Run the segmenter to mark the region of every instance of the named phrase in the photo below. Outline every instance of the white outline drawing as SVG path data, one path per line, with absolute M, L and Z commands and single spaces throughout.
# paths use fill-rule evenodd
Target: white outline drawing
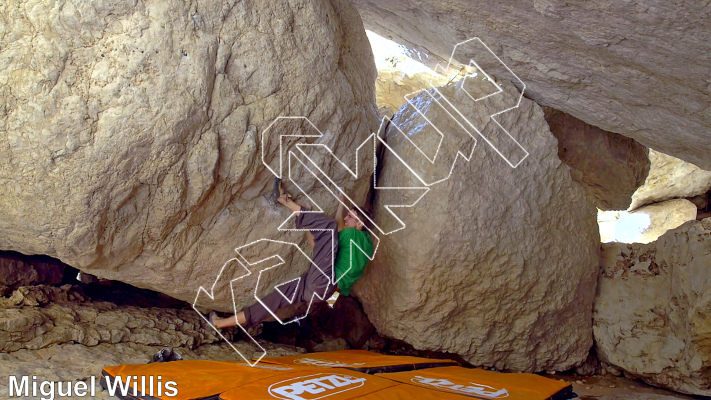
M 505 129 L 495 117 L 499 115 L 519 107 L 521 101 L 523 97 L 526 87 L 525 83 L 479 38 L 477 37 L 458 43 L 454 47 L 446 68 L 442 68 L 438 63 L 435 67 L 435 73 L 439 69 L 445 71 L 449 69 L 455 59 L 457 48 L 469 42 L 476 41 L 482 45 L 490 54 L 494 56 L 499 63 L 504 66 L 509 73 L 521 84 L 521 90 L 515 105 L 490 115 L 490 119 L 497 124 L 525 155 L 515 164 L 513 163 L 505 156 L 501 152 L 477 127 L 436 88 L 430 79 L 430 85 L 450 107 L 456 111 L 464 121 L 476 131 L 479 136 L 497 152 L 512 168 L 516 168 L 527 158 L 530 153 Z M 465 89 L 463 84 L 467 77 L 461 81 L 460 88 L 475 102 L 503 92 L 501 88 L 495 93 L 476 99 Z M 470 64 L 474 64 L 476 68 L 484 74 L 488 81 L 495 82 L 473 59 L 470 59 Z
M 290 303 L 288 304 L 293 304 L 296 294 L 296 290 L 294 293 L 291 298 L 287 297 L 287 296 L 279 287 L 290 283 L 294 281 L 298 281 L 296 282 L 297 287 L 301 280 L 301 276 L 300 276 L 296 278 L 280 284 L 274 286 L 274 289 L 280 293 L 284 299 L 288 301 Z
M 469 126 L 513 168 L 517 168 L 530 154 L 494 117 L 520 106 L 526 85 L 476 36 L 455 45 L 446 69 L 438 63 L 434 69 L 447 71 L 454 61 L 458 47 L 476 40 L 503 65 L 518 81 L 522 88 L 515 106 L 488 115 L 524 153 L 523 157 L 514 164 L 458 109 L 430 82 L 431 89 L 417 91 L 404 96 L 406 101 L 424 118 L 440 137 L 435 153 L 431 156 L 426 153 L 386 116 L 382 118 L 379 132 L 384 130 L 384 125 L 392 126 L 424 156 L 431 164 L 435 165 L 445 134 L 420 111 L 411 99 L 423 92 L 427 93 L 434 101 L 469 137 L 463 147 L 472 147 L 467 153 L 458 150 L 446 177 L 428 184 L 378 133 L 371 133 L 355 150 L 355 169 L 349 168 L 327 145 L 320 143 L 294 143 L 288 150 L 288 178 L 310 202 L 313 209 L 304 213 L 323 213 L 322 209 L 298 183 L 298 179 L 292 175 L 292 165 L 299 164 L 341 204 L 347 208 L 355 207 L 381 235 L 388 235 L 403 230 L 407 226 L 392 209 L 413 207 L 430 191 L 432 186 L 450 178 L 460 157 L 470 161 L 477 144 L 477 137 L 470 131 Z M 387 211 L 387 215 L 395 219 L 399 225 L 397 229 L 386 231 L 373 220 L 332 180 L 330 175 L 322 170 L 318 162 L 311 158 L 306 151 L 310 147 L 324 150 L 355 179 L 359 179 L 359 153 L 372 142 L 373 148 L 373 190 L 422 191 L 411 204 L 389 204 L 381 206 Z M 324 302 L 325 294 L 313 293 L 304 315 L 284 322 L 258 298 L 257 293 L 262 273 L 285 264 L 284 259 L 277 254 L 250 263 L 239 251 L 263 241 L 293 246 L 323 274 L 328 275 L 306 255 L 296 243 L 263 238 L 235 249 L 239 257 L 228 260 L 223 266 L 209 292 L 201 286 L 198 291 L 193 307 L 210 326 L 251 366 L 256 365 L 267 353 L 248 332 L 243 326 L 237 325 L 264 353 L 253 363 L 238 350 L 197 310 L 196 305 L 202 292 L 214 301 L 214 289 L 228 263 L 236 261 L 248 272 L 229 281 L 235 315 L 239 311 L 236 306 L 235 282 L 252 274 L 249 268 L 275 258 L 279 262 L 259 271 L 253 297 L 282 325 L 297 321 L 308 316 L 315 297 Z M 277 178 L 284 179 L 284 141 L 287 137 L 320 139 L 326 137 L 307 117 L 295 116 L 279 116 L 266 127 L 261 136 L 261 162 Z M 421 186 L 399 187 L 383 187 L 377 185 L 377 153 L 378 143 L 404 165 Z M 283 120 L 299 120 L 307 122 L 316 133 L 306 134 L 279 134 L 278 172 L 274 170 L 265 159 L 267 148 L 265 141 L 277 122 Z M 464 87 L 465 80 L 478 74 L 465 75 L 458 85 L 474 103 L 504 92 L 474 59 L 469 61 L 497 88 L 496 92 L 475 99 Z M 369 256 L 352 240 L 349 248 L 352 262 L 353 251 L 360 251 L 373 261 L 381 239 L 373 230 L 366 228 L 375 241 L 373 255 Z M 307 229 L 286 228 L 296 214 L 292 213 L 278 226 L 277 231 L 309 231 Z M 302 278 L 298 277 L 273 286 L 291 305 L 296 300 L 293 295 L 290 300 L 278 287 Z M 334 286 L 343 276 L 335 277 L 335 260 L 332 252 L 332 275 L 328 278 Z M 344 194 L 347 202 L 341 202 L 338 194 Z M 330 229 L 332 236 L 338 233 Z
M 275 177 L 280 179 L 282 178 L 283 164 L 283 141 L 285 137 L 304 137 L 319 138 L 323 136 L 323 135 L 309 119 L 304 117 L 284 116 L 280 116 L 270 123 L 270 125 L 262 132 L 261 141 L 261 158 L 262 164 L 268 168 L 273 173 Z M 274 171 L 264 159 L 265 155 L 265 148 L 264 144 L 266 135 L 275 124 L 282 119 L 302 119 L 309 123 L 320 135 L 279 135 L 279 172 Z
M 262 354 L 253 364 L 250 359 L 246 357 L 235 346 L 213 325 L 209 321 L 204 315 L 197 310 L 196 305 L 202 292 L 212 300 L 215 300 L 214 292 L 214 288 L 220 280 L 220 278 L 225 268 L 230 262 L 234 261 L 238 262 L 240 266 L 246 270 L 245 274 L 230 281 L 230 288 L 232 285 L 232 281 L 238 280 L 250 275 L 251 275 L 251 271 L 237 258 L 232 258 L 224 263 L 218 274 L 216 279 L 209 292 L 202 286 L 198 289 L 195 300 L 192 305 L 194 310 L 199 314 L 202 319 L 206 321 L 211 328 L 216 331 L 219 336 L 244 360 L 251 366 L 255 366 L 267 353 L 265 349 L 248 333 L 246 329 L 240 325 L 237 325 L 262 352 Z M 235 304 L 234 291 L 232 294 L 233 307 Z
M 311 298 L 305 315 L 297 318 L 294 318 L 289 321 L 285 322 L 272 310 L 258 297 L 258 291 L 260 287 L 259 283 L 262 277 L 262 273 L 270 270 L 285 264 L 284 258 L 277 254 L 250 263 L 240 252 L 240 250 L 246 248 L 263 241 L 278 243 L 285 245 L 292 246 L 308 260 L 309 264 L 313 264 L 321 274 L 328 276 L 311 258 L 306 255 L 296 243 L 269 239 L 259 239 L 239 248 L 235 250 L 245 261 L 248 265 L 252 266 L 260 264 L 275 257 L 279 262 L 269 267 L 260 270 L 254 290 L 254 298 L 279 322 L 283 325 L 297 321 L 307 316 L 315 297 L 322 301 L 326 300 L 325 295 L 328 288 L 324 288 L 323 294 L 314 292 Z M 236 304 L 234 303 L 235 293 L 232 283 L 245 276 L 241 277 L 231 281 L 230 289 L 231 289 L 233 301 L 233 308 L 236 309 Z M 281 286 L 294 280 L 294 279 L 279 284 L 275 286 Z M 288 304 L 293 304 L 294 298 Z M 303 231 L 301 228 L 297 231 Z

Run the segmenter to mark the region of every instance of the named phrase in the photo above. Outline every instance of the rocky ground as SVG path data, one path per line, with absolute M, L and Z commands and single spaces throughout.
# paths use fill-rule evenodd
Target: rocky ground
M 688 396 L 650 386 L 641 381 L 622 377 L 617 377 L 610 375 L 596 375 L 583 378 L 572 376 L 565 376 L 549 375 L 546 377 L 559 379 L 572 383 L 574 392 L 578 395 L 581 400 L 662 400 L 685 399 L 702 399 L 702 396 Z
M 0 398 L 9 398 L 8 376 L 37 376 L 37 381 L 90 382 L 92 375 L 96 377 L 96 395 L 85 399 L 108 399 L 108 393 L 97 384 L 103 367 L 115 365 L 148 363 L 154 355 L 168 344 L 172 344 L 183 359 L 198 360 L 240 361 L 241 357 L 226 343 L 219 340 L 199 318 L 186 304 L 117 283 L 95 282 L 90 285 L 82 284 L 60 287 L 43 285 L 21 286 L 4 299 L 0 314 L 0 331 L 16 339 L 5 341 L 16 343 L 20 348 L 14 351 L 0 352 Z M 330 305 L 323 304 L 312 312 L 299 326 L 294 325 L 282 326 L 276 323 L 265 323 L 256 341 L 273 357 L 308 352 L 330 351 L 356 348 L 385 353 L 437 358 L 452 358 L 465 365 L 462 359 L 450 354 L 419 351 L 406 343 L 381 337 L 367 318 L 360 304 L 353 297 L 340 297 Z M 554 374 L 547 377 L 571 382 L 580 399 L 691 399 L 695 398 L 651 387 L 640 381 L 611 375 L 583 377 L 572 374 Z M 44 336 L 55 338 L 47 341 L 23 340 L 27 335 L 19 335 L 22 331 L 12 331 L 19 314 L 29 315 L 37 312 L 52 321 L 53 327 Z M 139 324 L 144 328 L 128 329 L 107 336 L 107 340 L 90 341 L 90 326 L 106 332 L 113 326 L 111 321 L 101 322 L 102 318 L 116 321 L 131 319 L 126 325 Z M 226 335 L 240 352 L 249 357 L 257 354 L 260 350 L 237 331 L 225 331 Z M 161 329 L 163 336 L 156 330 L 162 319 L 179 316 L 190 322 L 188 327 L 172 322 L 173 329 Z M 83 320 L 89 309 L 105 309 L 97 325 Z M 51 311 L 61 308 L 75 319 L 59 318 Z M 72 335 L 62 336 L 54 333 L 72 331 Z M 149 304 L 163 307 L 145 307 Z

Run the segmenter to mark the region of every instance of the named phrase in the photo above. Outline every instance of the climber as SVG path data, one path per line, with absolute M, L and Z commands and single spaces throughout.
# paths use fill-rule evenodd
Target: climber
M 294 299 L 294 303 L 310 301 L 313 296 L 315 301 L 326 301 L 337 289 L 340 295 L 349 295 L 352 285 L 360 278 L 369 259 L 374 251 L 371 237 L 364 229 L 365 216 L 361 215 L 356 207 L 346 212 L 346 208 L 342 204 L 346 201 L 342 193 L 335 219 L 322 214 L 304 212 L 307 208 L 296 203 L 282 190 L 281 183 L 278 179 L 275 183 L 275 193 L 276 201 L 291 210 L 297 216 L 295 221 L 297 229 L 308 229 L 307 236 L 310 245 L 313 249 L 312 263 L 306 273 L 299 279 L 279 286 L 284 296 L 275 290 L 261 300 L 272 310 L 280 309 L 292 304 L 283 296 Z M 272 314 L 258 302 L 231 317 L 219 318 L 213 310 L 209 314 L 209 322 L 218 329 L 239 325 L 250 327 L 268 319 Z M 330 277 L 334 269 L 332 262 L 335 251 L 335 275 L 338 285 L 332 285 Z M 351 241 L 368 254 L 367 256 L 356 248 L 351 255 Z M 314 293 L 324 293 L 323 300 L 319 299 Z M 337 237 L 331 233 L 338 229 Z M 326 275 L 317 269 L 317 264 Z

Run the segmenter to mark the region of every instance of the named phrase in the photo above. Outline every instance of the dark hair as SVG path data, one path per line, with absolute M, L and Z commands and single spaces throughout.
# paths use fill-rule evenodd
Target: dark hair
M 360 220 L 363 224 L 364 230 L 366 230 L 365 228 L 372 230 L 373 224 L 369 221 L 373 219 L 373 215 L 372 211 L 363 207 L 364 208 L 351 207 L 349 211 L 353 211 L 358 215 Z

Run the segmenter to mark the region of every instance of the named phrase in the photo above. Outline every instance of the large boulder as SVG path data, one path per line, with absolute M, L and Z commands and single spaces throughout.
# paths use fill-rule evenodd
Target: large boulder
M 570 168 L 559 160 L 557 141 L 550 131 L 539 106 L 524 97 L 519 107 L 498 116 L 500 122 L 530 155 L 513 168 L 480 137 L 469 162 L 460 157 L 449 178 L 431 185 L 428 192 L 413 207 L 397 209 L 397 213 L 406 226 L 381 238 L 375 258 L 366 269 L 363 278 L 355 284 L 354 293 L 361 301 L 368 316 L 381 335 L 406 341 L 419 349 L 455 353 L 474 365 L 521 371 L 565 370 L 585 360 L 592 345 L 591 315 L 597 277 L 599 236 L 595 208 L 580 185 L 571 178 Z M 448 137 L 442 144 L 434 131 L 432 123 L 448 136 L 460 132 L 460 123 L 435 104 L 435 98 L 423 92 L 414 102 L 425 114 L 427 121 L 409 105 L 400 109 L 387 130 L 387 143 L 398 156 L 386 151 L 378 181 L 380 187 L 416 187 L 422 184 L 397 159 L 402 159 L 428 183 L 447 174 L 457 151 L 467 154 L 472 143 Z M 471 121 L 481 121 L 479 117 L 503 109 L 505 96 L 515 99 L 518 93 L 509 83 L 502 86 L 504 96 L 494 96 L 474 104 L 459 84 L 438 89 L 465 115 L 473 115 Z M 406 190 L 379 191 L 376 206 L 413 203 Z M 385 224 L 386 213 L 377 213 L 377 224 Z M 425 153 L 432 157 L 438 148 L 435 164 L 422 157 Z M 482 132 L 495 125 L 489 120 Z
M 669 1 L 663 0 L 628 1 L 602 0 L 593 3 L 583 0 L 520 0 L 501 2 L 482 0 L 355 0 L 354 4 L 359 10 L 368 29 L 418 51 L 419 60 L 440 62 L 448 60 L 456 43 L 478 36 L 525 82 L 527 95 L 541 104 L 561 110 L 594 126 L 630 137 L 647 146 L 711 170 L 711 143 L 708 138 L 711 115 L 708 110 L 711 51 L 711 32 L 708 28 L 708 4 L 694 0 Z M 487 72 L 511 79 L 509 72 L 500 64 L 483 61 L 475 48 L 468 52 L 464 47 L 458 62 L 468 65 L 470 57 L 480 63 Z
M 601 264 L 603 271 L 599 281 L 599 293 L 595 302 L 594 331 L 597 354 L 601 361 L 611 364 L 648 383 L 680 392 L 711 396 L 711 381 L 709 375 L 711 368 L 711 318 L 711 220 L 689 222 L 659 238 L 656 242 L 648 244 L 624 244 L 614 243 L 602 245 Z
M 317 141 L 328 144 L 337 155 L 351 154 L 357 145 L 378 126 L 373 84 L 377 75 L 368 41 L 356 10 L 343 0 L 297 0 L 288 2 L 159 0 L 145 3 L 136 1 L 40 2 L 13 0 L 0 3 L 0 100 L 0 215 L 0 248 L 31 254 L 48 254 L 97 277 L 120 280 L 192 302 L 199 286 L 211 287 L 225 261 L 235 256 L 234 248 L 261 238 L 276 238 L 277 228 L 287 214 L 265 199 L 273 176 L 260 161 L 260 149 L 264 150 L 266 163 L 279 158 L 279 134 L 302 134 L 306 123 L 278 127 L 265 143 L 260 138 L 277 116 L 306 116 L 325 135 Z M 230 311 L 229 279 L 215 287 L 218 302 L 204 305 Z M 236 287 L 238 304 L 246 305 L 255 282 L 246 280 Z M 316 187 L 311 194 L 331 211 L 336 202 Z M 349 187 L 364 196 L 367 180 Z M 304 236 L 294 234 L 286 239 L 297 242 Z M 245 273 L 237 267 L 224 275 Z M 285 281 L 277 276 L 271 285 Z M 293 267 L 305 269 L 307 262 Z
M 645 182 L 634 194 L 629 209 L 633 210 L 648 204 L 654 203 L 676 198 L 688 198 L 703 194 L 711 190 L 711 171 L 702 170 L 696 166 L 669 155 L 650 150 L 649 155 L 651 167 Z
M 582 184 L 596 200 L 597 208 L 604 210 L 623 210 L 629 208 L 632 196 L 645 181 L 650 167 L 647 148 L 629 138 L 597 128 L 561 111 L 550 108 L 544 108 L 546 120 L 551 130 L 558 140 L 559 157 L 565 163 L 571 166 L 574 179 Z

